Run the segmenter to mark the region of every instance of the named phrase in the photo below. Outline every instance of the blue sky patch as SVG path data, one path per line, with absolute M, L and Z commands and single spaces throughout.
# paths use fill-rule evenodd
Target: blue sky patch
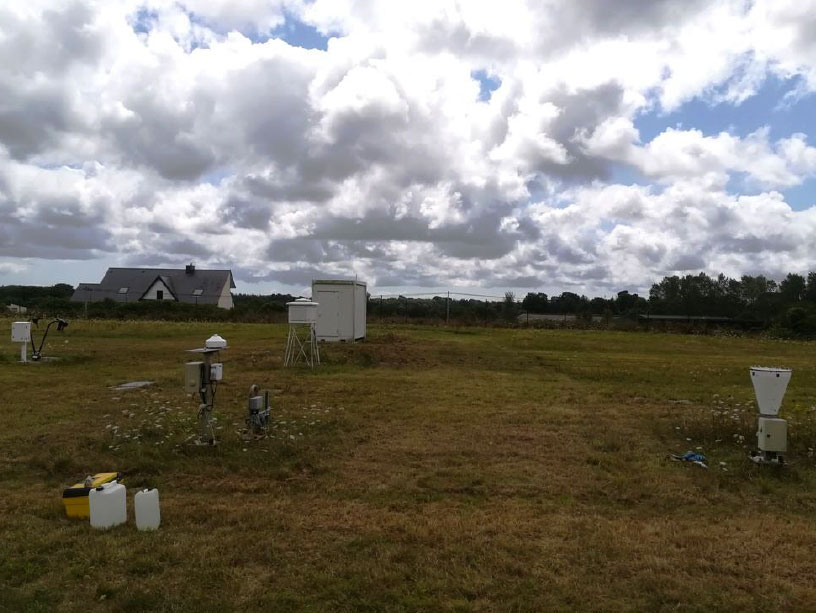
M 250 39 L 254 42 L 264 42 L 271 38 L 276 38 L 284 41 L 290 45 L 307 49 L 317 49 L 327 51 L 329 37 L 322 34 L 316 28 L 301 21 L 287 13 L 284 23 L 273 30 L 267 35 L 250 35 Z
M 646 185 L 650 183 L 637 169 L 627 164 L 617 163 L 610 164 L 608 183 L 612 184 L 631 185 L 635 184 Z
M 214 186 L 220 185 L 223 180 L 228 177 L 232 176 L 234 173 L 230 170 L 226 168 L 218 168 L 211 171 L 202 176 L 202 180 Z
M 794 211 L 801 211 L 816 205 L 816 176 L 805 180 L 802 184 L 786 189 L 774 189 L 782 194 L 786 202 Z M 759 186 L 752 182 L 748 174 L 740 172 L 732 172 L 725 190 L 730 194 L 751 196 L 771 191 L 767 188 Z
M 780 190 L 784 196 L 786 201 L 794 210 L 801 211 L 816 205 L 816 177 L 805 180 L 801 185 L 784 190 Z
M 142 7 L 137 12 L 131 23 L 131 26 L 134 32 L 146 34 L 153 28 L 158 18 L 157 12 Z
M 480 87 L 479 98 L 480 101 L 485 102 L 489 101 L 494 91 L 498 89 L 501 84 L 501 80 L 497 77 L 493 75 L 490 75 L 483 69 L 482 69 L 471 72 L 471 77 L 479 82 Z
M 185 11 L 191 22 L 208 29 L 223 37 L 231 30 L 236 30 L 240 32 L 254 43 L 263 43 L 271 39 L 280 39 L 291 45 L 307 49 L 314 49 L 327 50 L 329 36 L 324 35 L 312 26 L 301 21 L 290 14 L 286 14 L 284 23 L 272 30 L 263 32 L 253 28 L 226 28 L 191 11 Z M 131 26 L 136 33 L 147 33 L 154 28 L 158 19 L 157 13 L 140 7 L 131 21 Z M 194 40 L 190 50 L 206 46 Z
M 771 75 L 763 84 L 756 94 L 737 105 L 728 102 L 714 103 L 696 97 L 670 113 L 664 113 L 658 108 L 635 117 L 634 125 L 639 130 L 642 143 L 647 143 L 668 128 L 697 129 L 707 136 L 727 132 L 740 137 L 744 137 L 764 126 L 770 126 L 770 140 L 775 141 L 797 132 L 807 132 L 814 124 L 814 95 L 785 99 L 786 94 L 792 94 L 800 83 L 800 77 L 783 79 Z

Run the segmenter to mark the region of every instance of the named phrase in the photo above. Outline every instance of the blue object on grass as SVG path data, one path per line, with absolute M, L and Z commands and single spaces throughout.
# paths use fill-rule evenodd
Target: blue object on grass
M 684 461 L 691 462 L 699 462 L 706 463 L 706 458 L 704 455 L 690 451 L 689 451 L 680 458 Z

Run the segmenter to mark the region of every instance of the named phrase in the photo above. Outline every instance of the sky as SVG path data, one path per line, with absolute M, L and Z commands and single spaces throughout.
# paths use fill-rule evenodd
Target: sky
M 11 0 L 0 8 L 0 284 L 98 283 L 108 266 L 231 268 L 239 292 L 304 292 L 313 278 L 360 278 L 372 294 L 448 290 L 488 294 L 567 291 L 607 297 L 623 290 L 646 293 L 653 282 L 672 274 L 764 274 L 775 278 L 816 269 L 816 0 L 618 0 L 614 3 L 567 0 L 415 0 L 407 3 L 370 0 Z

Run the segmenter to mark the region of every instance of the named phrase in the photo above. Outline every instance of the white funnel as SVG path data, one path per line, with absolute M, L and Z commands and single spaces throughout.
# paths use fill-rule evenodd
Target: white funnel
M 760 414 L 765 415 L 777 415 L 788 384 L 792 374 L 791 369 L 761 367 L 750 367 L 750 373 Z

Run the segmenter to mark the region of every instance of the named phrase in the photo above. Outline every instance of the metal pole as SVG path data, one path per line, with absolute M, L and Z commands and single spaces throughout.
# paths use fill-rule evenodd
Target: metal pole
M 450 293 L 448 290 L 447 294 L 446 307 L 446 326 L 449 322 L 450 308 Z
M 203 353 L 204 369 L 203 377 L 204 397 L 204 401 L 200 408 L 199 422 L 200 430 L 200 435 L 199 439 L 202 444 L 214 444 L 214 435 L 211 423 L 211 416 L 214 400 L 210 376 L 211 374 L 212 353 Z
M 20 360 L 23 364 L 27 362 L 27 342 L 24 341 L 21 345 L 21 356 Z

